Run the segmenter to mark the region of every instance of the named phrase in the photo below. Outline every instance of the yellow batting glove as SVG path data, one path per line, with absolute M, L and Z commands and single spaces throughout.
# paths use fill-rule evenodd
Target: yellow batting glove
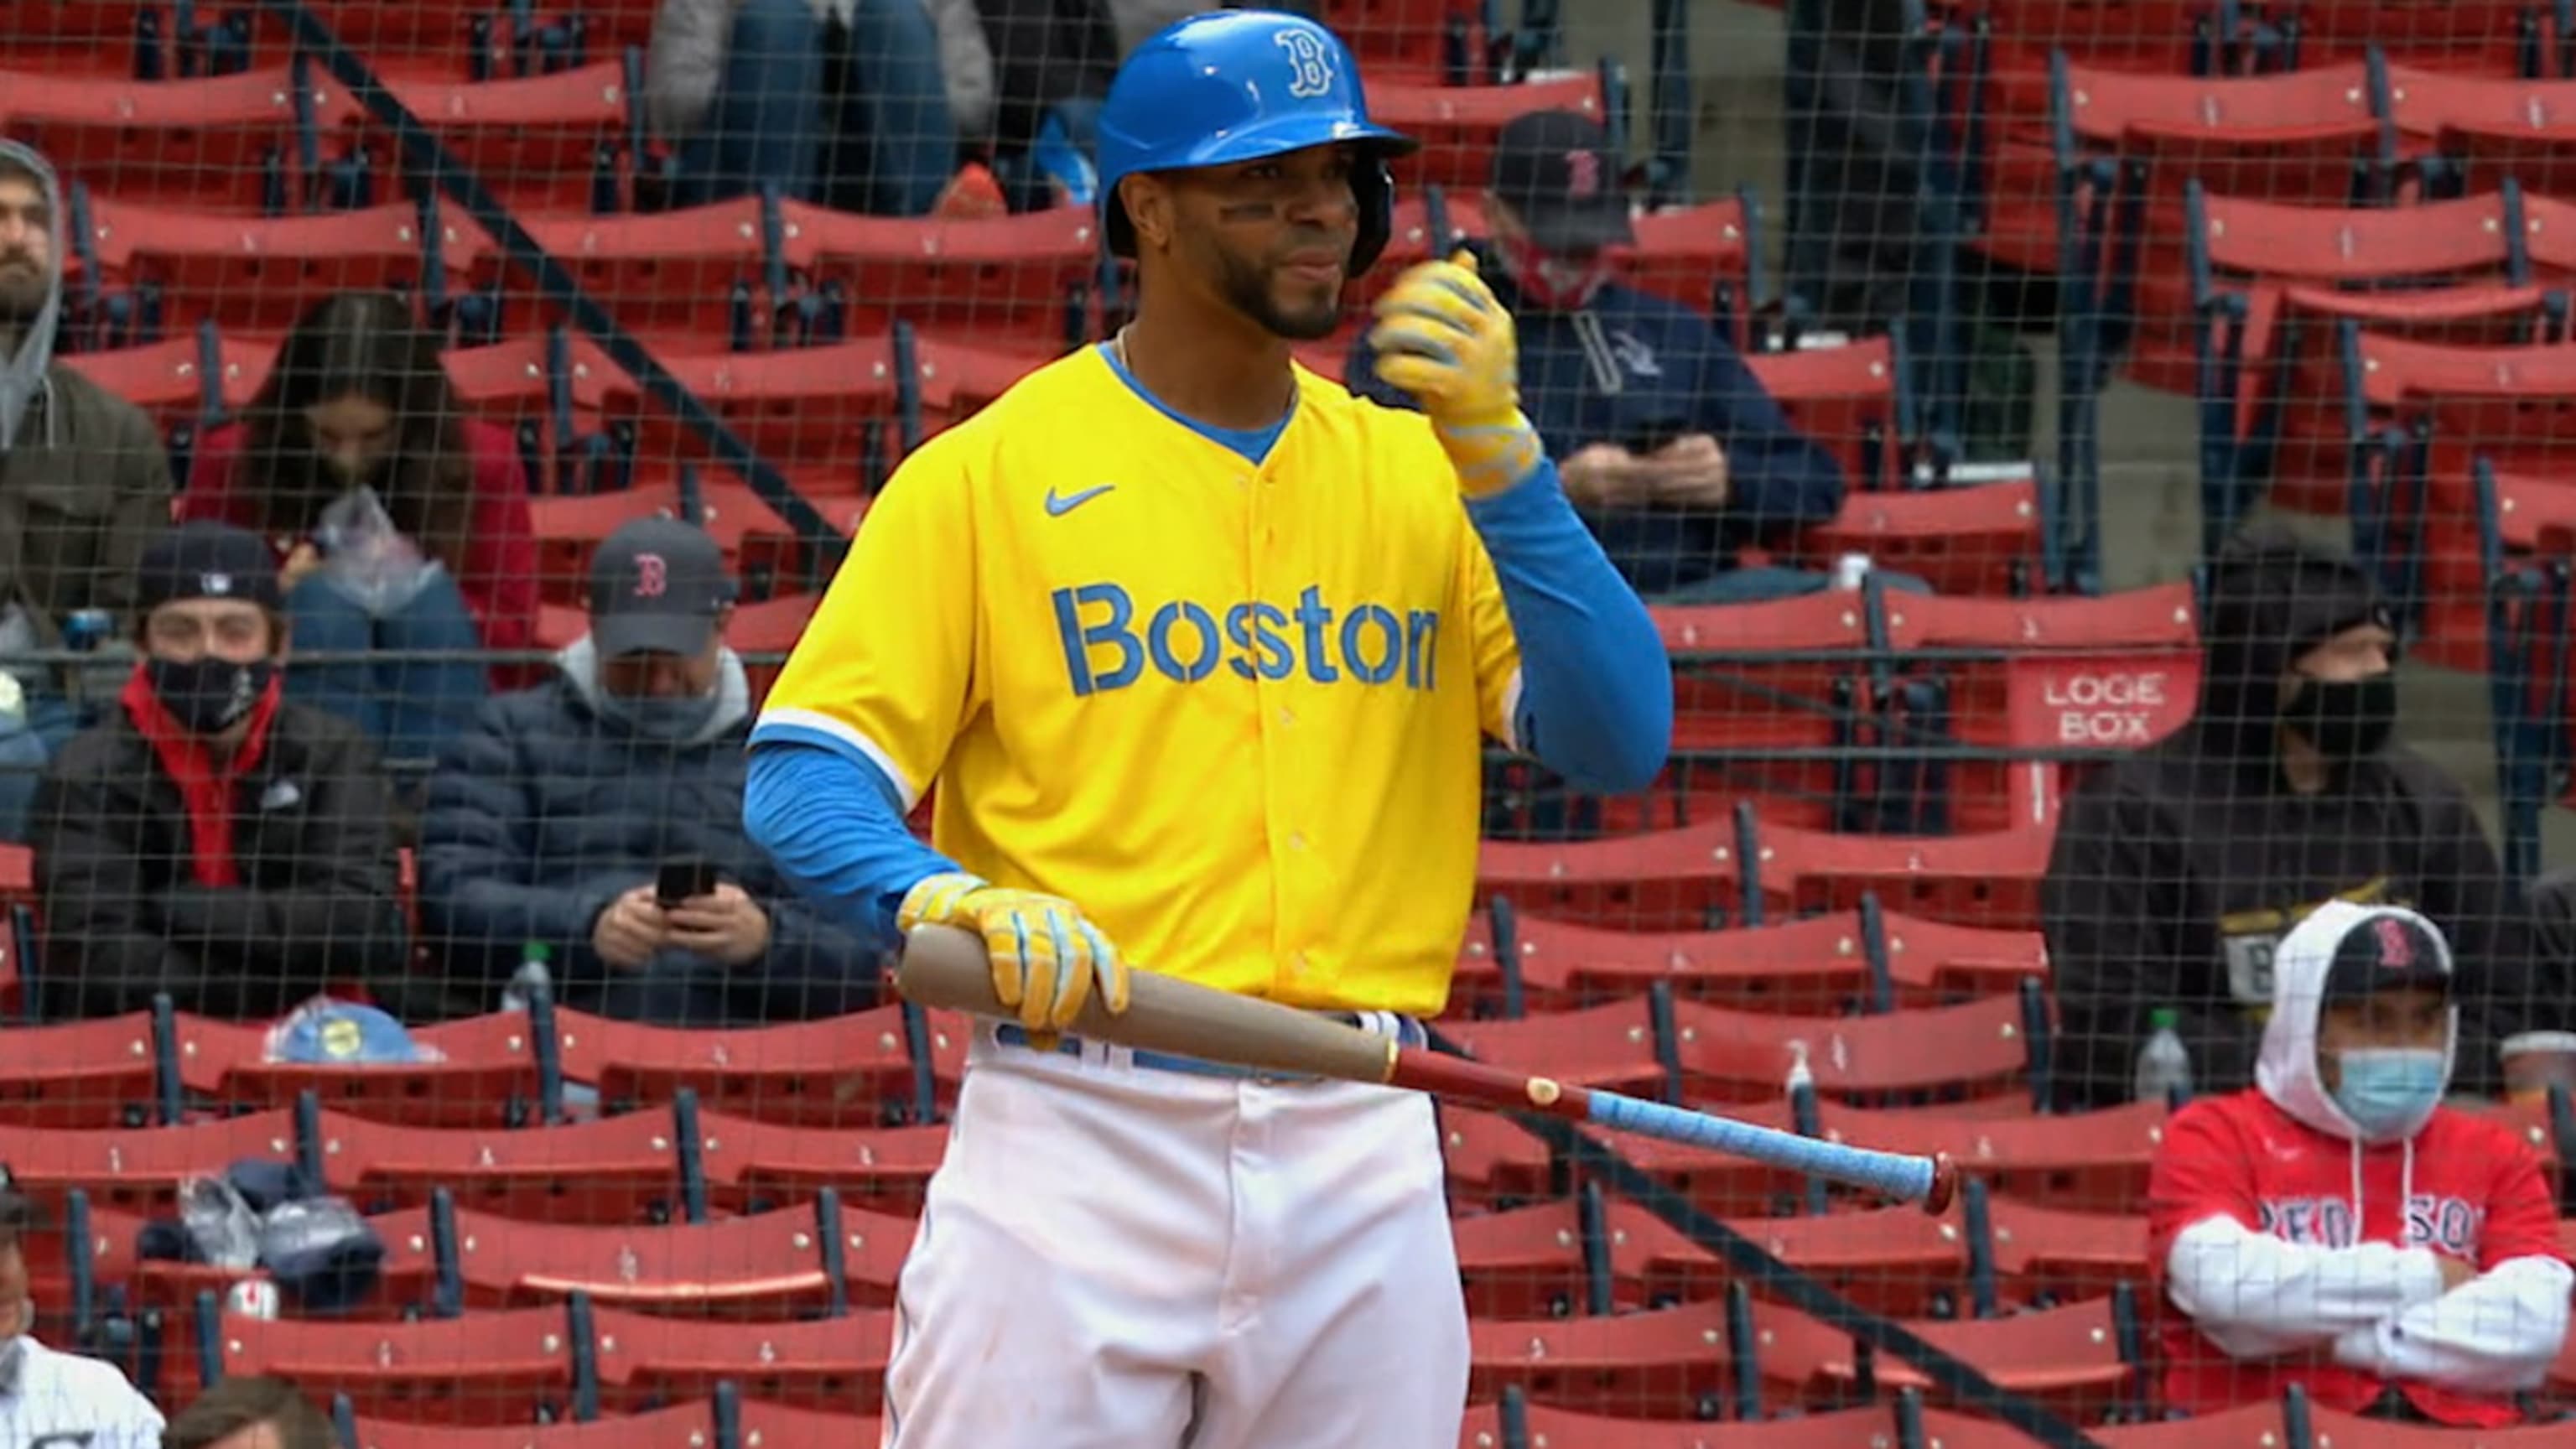
M 1374 305 L 1379 321 L 1369 335 L 1377 377 L 1417 399 L 1458 472 L 1461 489 L 1472 498 L 1500 491 L 1526 476 L 1543 458 L 1542 441 L 1518 405 L 1516 333 L 1512 319 L 1478 274 L 1473 253 L 1461 249 L 1448 260 L 1424 262 L 1407 269 Z
M 1130 999 L 1127 968 L 1108 939 L 1068 900 L 1038 893 L 997 887 L 968 873 L 929 876 L 912 887 L 897 910 L 898 927 L 905 932 L 927 923 L 976 931 L 986 944 L 997 998 L 1006 1007 L 1015 1008 L 1035 1047 L 1051 1050 L 1062 1031 L 1071 1025 L 1095 986 L 1108 1012 L 1124 1012 Z

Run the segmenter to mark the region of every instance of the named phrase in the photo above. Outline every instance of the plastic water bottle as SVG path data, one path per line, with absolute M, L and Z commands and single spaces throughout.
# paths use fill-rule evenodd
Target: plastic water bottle
M 2158 1008 L 2149 1016 L 2153 1031 L 2137 1057 L 2134 1080 L 2135 1100 L 2164 1102 L 2172 1100 L 2177 1091 L 2185 1097 L 2191 1093 L 2191 1066 L 2188 1051 L 2175 1029 L 2179 1014 L 2171 1008 Z
M 504 991 L 502 1002 L 504 1011 L 522 1013 L 529 1011 L 535 990 L 540 987 L 551 988 L 550 961 L 552 948 L 542 941 L 530 941 L 523 944 L 522 964 L 514 974 Z

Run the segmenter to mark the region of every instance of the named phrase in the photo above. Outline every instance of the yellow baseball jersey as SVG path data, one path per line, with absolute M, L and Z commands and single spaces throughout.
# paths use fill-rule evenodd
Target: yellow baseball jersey
M 1461 502 L 1453 470 L 1422 416 L 1366 402 L 1300 368 L 1295 412 L 1260 465 L 1166 414 L 1088 348 L 1044 368 L 904 461 L 882 493 L 766 702 L 761 722 L 826 735 L 879 765 L 911 805 L 936 782 L 932 843 L 954 862 L 994 882 L 1068 897 L 1139 967 L 1301 1006 L 1438 1013 L 1474 894 L 1483 734 L 1511 744 L 1520 657 L 1491 564 Z

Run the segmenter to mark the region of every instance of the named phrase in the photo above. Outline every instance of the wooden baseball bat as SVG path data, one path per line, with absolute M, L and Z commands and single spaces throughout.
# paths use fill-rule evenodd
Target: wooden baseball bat
M 1921 1203 L 1929 1214 L 1945 1211 L 1956 1189 L 1957 1172 L 1945 1153 L 1930 1158 L 1850 1146 L 1414 1048 L 1321 1014 L 1131 968 L 1129 1007 L 1114 1016 L 1091 994 L 1069 1031 L 1093 1041 L 1260 1071 L 1408 1088 L 1507 1110 L 1530 1110 L 1628 1132 L 1698 1145 Z M 899 994 L 918 1005 L 1008 1020 L 1018 1015 L 997 998 L 984 945 L 973 933 L 950 927 L 924 926 L 910 931 L 894 983 Z

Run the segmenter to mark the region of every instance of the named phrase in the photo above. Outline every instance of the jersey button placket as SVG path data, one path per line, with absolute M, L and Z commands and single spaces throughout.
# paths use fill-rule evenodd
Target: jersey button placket
M 1311 665 L 1299 640 L 1292 665 L 1281 678 L 1260 680 L 1267 868 L 1274 896 L 1273 955 L 1289 985 L 1300 984 L 1310 975 L 1306 947 L 1311 891 L 1305 878 L 1310 868 L 1306 837 L 1299 825 L 1303 808 L 1301 756 L 1307 730 L 1301 727 L 1299 694 L 1308 688 Z M 1274 510 L 1281 496 L 1267 467 L 1246 479 L 1253 596 L 1292 611 L 1302 585 L 1293 562 L 1283 557 Z

